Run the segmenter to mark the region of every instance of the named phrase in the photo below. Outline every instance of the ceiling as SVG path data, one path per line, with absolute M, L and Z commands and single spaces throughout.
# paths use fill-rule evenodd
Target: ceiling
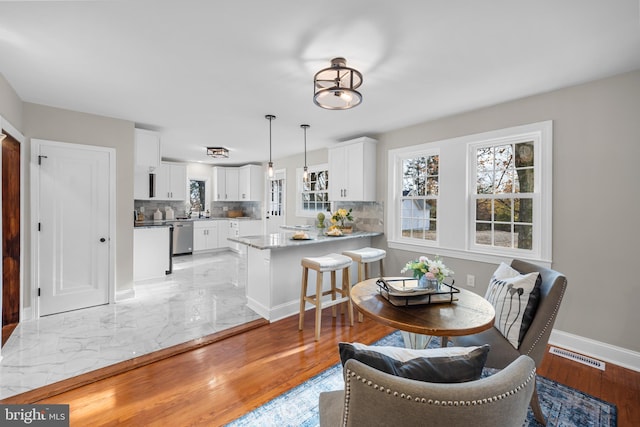
M 0 1 L 0 70 L 23 101 L 134 121 L 140 127 L 161 131 L 163 158 L 234 165 L 269 160 L 269 124 L 264 115 L 277 115 L 272 124 L 273 159 L 303 152 L 303 122 L 311 125 L 306 134 L 309 151 L 362 135 L 372 135 L 434 119 L 625 72 L 640 68 L 640 13 L 638 0 L 484 0 L 401 0 L 373 2 L 369 0 L 247 0 L 225 1 L 195 0 L 125 1 Z M 338 55 L 347 58 L 347 65 L 363 72 L 363 103 L 350 111 L 328 111 L 313 105 L 313 75 Z M 214 160 L 205 156 L 205 146 L 224 146 L 230 149 L 230 160 Z

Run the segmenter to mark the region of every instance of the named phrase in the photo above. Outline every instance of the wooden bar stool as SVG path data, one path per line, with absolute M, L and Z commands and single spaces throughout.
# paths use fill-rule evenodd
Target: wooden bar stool
M 348 306 L 349 321 L 351 326 L 353 326 L 353 316 L 352 303 L 350 297 L 350 290 L 351 286 L 350 275 L 351 258 L 338 254 L 332 253 L 323 256 L 315 257 L 306 257 L 301 260 L 302 269 L 302 285 L 300 303 L 299 326 L 299 330 L 303 330 L 305 307 L 306 302 L 313 304 L 316 308 L 315 331 L 315 340 L 319 341 L 321 326 L 321 314 L 322 308 L 332 306 L 333 314 L 335 318 L 337 314 L 335 305 L 346 302 Z M 316 271 L 316 290 L 314 295 L 307 296 L 308 281 L 308 275 L 309 269 Z M 331 289 L 323 292 L 323 273 L 331 271 Z M 342 283 L 339 289 L 336 285 L 336 272 L 342 269 Z M 331 295 L 331 300 L 323 302 L 322 297 L 327 295 Z M 340 298 L 336 297 L 340 293 Z
M 368 247 L 346 251 L 345 250 L 342 254 L 349 257 L 358 264 L 358 283 L 370 278 L 369 271 L 369 264 L 376 261 L 380 262 L 379 266 L 380 270 L 380 276 L 384 276 L 383 264 L 383 260 L 386 256 L 386 251 L 382 249 Z M 358 321 L 363 322 L 363 317 L 361 313 L 358 313 Z

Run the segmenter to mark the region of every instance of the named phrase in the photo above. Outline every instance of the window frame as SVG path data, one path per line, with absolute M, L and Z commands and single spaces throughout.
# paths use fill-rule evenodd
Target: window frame
M 549 267 L 552 261 L 552 220 L 553 122 L 549 120 L 535 123 L 393 149 L 388 151 L 388 191 L 386 209 L 385 231 L 389 248 L 418 252 L 423 252 L 456 258 L 497 264 L 514 258 L 524 259 Z M 474 147 L 494 141 L 511 141 L 516 140 L 534 140 L 534 195 L 533 247 L 531 251 L 511 248 L 489 247 L 470 243 L 475 236 L 475 200 L 471 196 L 471 192 L 475 192 L 475 152 L 471 155 Z M 399 193 L 402 189 L 401 158 L 438 149 L 440 155 L 438 217 L 438 241 L 408 241 L 401 236 Z
M 319 212 L 328 212 L 324 210 L 312 210 L 304 209 L 302 197 L 303 192 L 303 168 L 296 168 L 296 216 L 301 217 L 315 218 Z M 328 179 L 330 179 L 329 170 L 329 163 L 322 163 L 324 164 L 310 165 L 308 167 L 308 174 L 315 173 L 326 171 Z M 325 192 L 327 196 L 327 204 L 331 207 L 331 201 L 329 197 L 329 189 L 328 180 L 327 185 L 327 188 Z

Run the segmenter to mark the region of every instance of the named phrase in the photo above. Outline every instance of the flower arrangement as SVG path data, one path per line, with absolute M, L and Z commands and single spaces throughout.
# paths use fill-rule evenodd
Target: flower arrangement
M 331 215 L 331 222 L 334 226 L 339 224 L 340 228 L 345 226 L 345 221 L 353 221 L 354 219 L 351 214 L 352 210 L 352 209 L 347 210 L 345 209 L 339 209 Z
M 454 272 L 445 266 L 445 265 L 436 254 L 435 260 L 431 260 L 425 256 L 421 256 L 416 260 L 407 262 L 401 271 L 401 274 L 411 270 L 414 277 L 418 279 L 422 278 L 422 276 L 426 276 L 426 278 L 431 280 L 435 279 L 439 282 L 443 281 L 445 277 L 451 276 Z

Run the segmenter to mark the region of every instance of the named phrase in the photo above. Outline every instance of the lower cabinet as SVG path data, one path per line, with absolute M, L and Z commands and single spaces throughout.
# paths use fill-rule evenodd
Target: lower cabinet
M 193 232 L 194 232 L 193 247 L 194 252 L 207 250 L 218 249 L 219 245 L 218 240 L 218 221 L 205 221 L 202 220 L 198 221 L 194 221 Z
M 218 220 L 217 223 L 218 228 L 217 232 L 218 240 L 218 248 L 221 249 L 230 248 L 230 243 L 227 238 L 231 235 L 230 224 L 230 220 Z
M 133 256 L 134 266 L 134 281 L 162 277 L 163 277 L 170 268 L 170 244 L 169 227 L 146 227 L 134 228 L 134 252 Z

